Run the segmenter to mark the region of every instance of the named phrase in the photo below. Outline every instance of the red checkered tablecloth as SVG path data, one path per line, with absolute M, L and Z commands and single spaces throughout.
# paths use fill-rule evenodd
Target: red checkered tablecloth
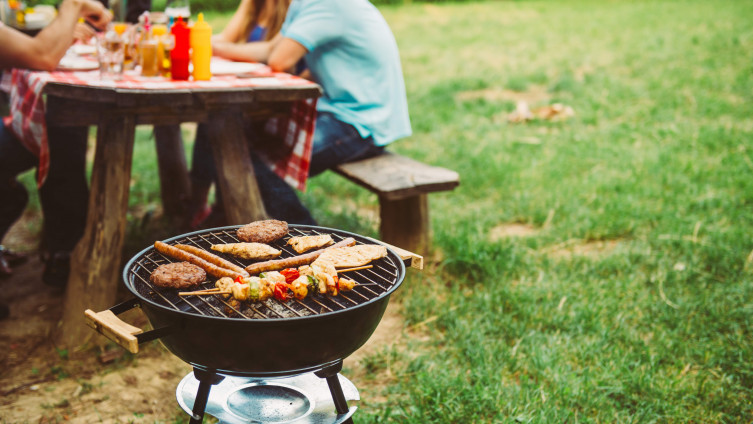
M 10 101 L 10 116 L 3 118 L 4 122 L 29 150 L 39 157 L 38 186 L 42 185 L 46 179 L 49 161 L 43 90 L 48 81 L 83 86 L 165 90 L 176 89 L 220 89 L 248 87 L 278 87 L 309 85 L 314 84 L 307 80 L 283 73 L 273 73 L 266 67 L 254 73 L 260 77 L 213 76 L 210 81 L 175 81 L 165 78 L 143 78 L 135 72 L 126 71 L 122 81 L 100 81 L 99 71 L 73 72 L 45 72 L 15 69 L 3 73 L 0 89 L 9 93 Z M 290 113 L 286 118 L 271 119 L 266 128 L 282 139 L 285 145 L 281 150 L 286 154 L 272 159 L 262 154 L 262 157 L 272 170 L 292 186 L 300 190 L 305 190 L 312 149 L 312 142 L 316 113 L 316 98 L 292 102 Z

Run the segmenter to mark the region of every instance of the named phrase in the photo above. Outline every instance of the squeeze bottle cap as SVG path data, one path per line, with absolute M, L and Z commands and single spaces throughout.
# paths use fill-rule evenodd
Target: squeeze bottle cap
M 203 40 L 202 36 L 203 37 L 211 37 L 211 26 L 204 20 L 204 16 L 202 12 L 200 12 L 197 17 L 197 21 L 192 25 L 191 30 L 192 37 L 196 37 L 197 40 Z

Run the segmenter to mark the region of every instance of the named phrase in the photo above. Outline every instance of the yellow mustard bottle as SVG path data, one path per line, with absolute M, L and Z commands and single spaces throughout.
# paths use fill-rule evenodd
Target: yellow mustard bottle
M 193 65 L 193 76 L 194 80 L 209 80 L 211 77 L 210 63 L 212 54 L 211 39 L 212 32 L 211 27 L 204 19 L 203 13 L 199 13 L 196 21 L 191 27 L 190 33 L 191 61 Z

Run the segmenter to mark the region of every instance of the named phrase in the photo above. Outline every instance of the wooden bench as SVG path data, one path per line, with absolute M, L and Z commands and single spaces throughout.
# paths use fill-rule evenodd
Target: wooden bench
M 380 237 L 383 241 L 413 252 L 424 254 L 428 252 L 430 240 L 430 230 L 428 193 L 451 190 L 459 185 L 459 176 L 457 172 L 439 167 L 431 166 L 391 152 L 368 159 L 343 164 L 333 169 L 339 174 L 378 195 L 380 206 Z

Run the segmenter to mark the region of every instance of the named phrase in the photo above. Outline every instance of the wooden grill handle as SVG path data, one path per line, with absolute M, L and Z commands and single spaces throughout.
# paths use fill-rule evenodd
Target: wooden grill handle
M 390 244 L 380 240 L 372 239 L 394 250 L 403 261 L 410 260 L 410 267 L 415 269 L 422 270 L 424 266 L 423 256 L 417 254 L 409 251 Z
M 121 346 L 132 353 L 138 353 L 138 340 L 135 335 L 143 333 L 143 330 L 127 323 L 120 319 L 112 310 L 108 310 L 97 312 L 87 309 L 85 313 L 87 324 L 98 332 Z

